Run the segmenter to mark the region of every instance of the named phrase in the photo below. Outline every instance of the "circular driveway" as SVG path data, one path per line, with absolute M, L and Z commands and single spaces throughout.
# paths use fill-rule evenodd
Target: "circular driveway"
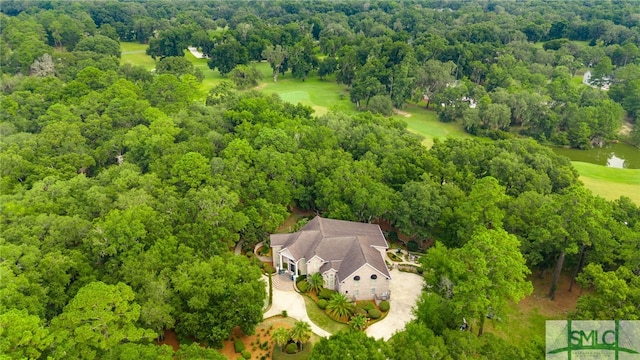
M 414 318 L 412 311 L 422 291 L 424 284 L 423 277 L 416 274 L 404 272 L 395 269 L 390 271 L 391 277 L 390 288 L 391 292 L 390 305 L 390 311 L 384 319 L 370 326 L 366 331 L 367 335 L 371 336 L 377 339 L 382 339 L 387 340 L 396 332 L 403 330 L 406 324 Z

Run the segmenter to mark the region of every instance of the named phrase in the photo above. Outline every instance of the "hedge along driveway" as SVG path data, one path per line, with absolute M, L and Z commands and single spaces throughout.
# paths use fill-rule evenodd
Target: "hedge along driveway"
M 396 269 L 390 271 L 392 279 L 390 283 L 391 298 L 390 299 L 390 310 L 385 318 L 371 325 L 366 331 L 367 335 L 380 339 L 388 340 L 395 332 L 403 330 L 406 324 L 414 318 L 412 311 L 423 290 L 424 284 L 423 278 L 417 274 L 402 272 Z

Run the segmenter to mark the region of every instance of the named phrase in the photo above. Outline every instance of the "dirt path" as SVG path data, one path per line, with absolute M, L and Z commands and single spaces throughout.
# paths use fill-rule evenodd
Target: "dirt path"
M 633 124 L 631 122 L 627 121 L 625 121 L 619 131 L 619 134 L 622 135 L 626 136 L 630 135 L 631 132 L 633 128 Z
M 401 110 L 399 109 L 394 108 L 394 113 L 401 116 L 407 117 L 411 117 L 413 115 L 409 113 Z

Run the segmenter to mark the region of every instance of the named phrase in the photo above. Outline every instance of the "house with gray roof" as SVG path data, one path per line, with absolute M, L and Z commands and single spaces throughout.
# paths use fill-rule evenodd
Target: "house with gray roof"
M 388 245 L 381 230 L 378 225 L 323 218 L 316 216 L 297 232 L 288 234 L 272 234 L 270 238 L 274 265 L 280 273 L 285 272 L 295 277 L 301 275 L 322 274 L 325 288 L 335 290 L 355 300 L 388 299 L 391 277 L 384 259 Z

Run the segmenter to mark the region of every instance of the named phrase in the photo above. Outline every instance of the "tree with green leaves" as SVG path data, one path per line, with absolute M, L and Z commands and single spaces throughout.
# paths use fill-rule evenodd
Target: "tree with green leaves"
M 246 257 L 236 256 L 214 256 L 207 260 L 189 259 L 180 265 L 172 276 L 172 283 L 177 295 L 176 302 L 176 312 L 179 319 L 176 329 L 178 333 L 187 336 L 192 336 L 215 347 L 221 346 L 223 340 L 228 337 L 234 327 L 238 326 L 247 334 L 251 334 L 255 331 L 255 327 L 262 319 L 262 309 L 265 297 L 265 283 L 260 279 L 261 271 L 257 266 L 250 264 Z
M 478 329 L 478 336 L 482 335 L 487 317 L 503 317 L 509 301 L 517 302 L 532 292 L 532 284 L 525 278 L 530 272 L 519 249 L 520 244 L 517 238 L 501 229 L 487 230 L 478 228 L 467 243 L 458 249 L 448 249 L 442 245 L 436 245 L 422 260 L 426 280 L 428 284 L 434 284 L 435 292 L 450 303 L 453 313 L 462 318 L 474 319 Z
M 571 314 L 576 319 L 595 320 L 640 320 L 640 310 L 637 305 L 640 301 L 640 277 L 624 266 L 620 266 L 614 271 L 604 271 L 601 265 L 592 263 L 586 266 L 578 277 L 578 282 L 583 289 L 593 289 L 592 293 L 583 294 L 578 300 L 575 311 Z
M 343 331 L 326 338 L 322 338 L 314 347 L 311 355 L 310 360 L 337 359 L 352 360 L 383 360 L 388 358 L 385 355 L 387 346 L 384 342 L 367 336 L 364 332 L 358 331 Z
M 188 48 L 189 34 L 187 28 L 175 27 L 164 31 L 160 31 L 156 37 L 149 40 L 149 46 L 146 51 L 146 54 L 150 56 L 155 60 L 156 58 L 173 57 L 184 57 L 184 51 Z
M 422 323 L 414 321 L 406 324 L 403 330 L 394 334 L 388 342 L 389 346 L 389 359 L 399 360 L 420 359 L 451 359 L 448 349 L 442 337 L 435 335 L 433 331 Z
M 140 306 L 134 302 L 135 295 L 130 287 L 122 283 L 115 285 L 108 285 L 102 282 L 93 282 L 80 289 L 74 298 L 65 306 L 64 311 L 51 321 L 51 329 L 55 339 L 52 345 L 54 349 L 52 354 L 56 358 L 67 358 L 72 357 L 88 359 L 102 358 L 109 355 L 117 345 L 127 342 L 133 343 L 152 340 L 155 336 L 155 332 L 137 327 L 136 323 L 140 315 Z
M 282 66 L 286 59 L 288 55 L 288 51 L 280 45 L 276 45 L 272 47 L 267 47 L 262 53 L 262 57 L 264 57 L 270 65 L 273 71 L 273 79 L 274 83 L 277 82 L 277 77 L 281 70 Z
M 257 86 L 260 80 L 262 80 L 263 76 L 261 72 L 253 66 L 243 65 L 239 65 L 229 72 L 228 76 L 234 83 L 238 89 L 245 89 L 255 87 Z
M 108 55 L 120 58 L 121 53 L 120 48 L 120 44 L 116 41 L 106 36 L 100 35 L 93 35 L 95 36 L 86 37 L 80 40 L 75 46 L 75 51 L 92 51 L 96 53 Z
M 249 60 L 247 50 L 231 35 L 228 34 L 223 37 L 223 41 L 215 46 L 211 52 L 210 58 L 207 63 L 209 68 L 213 70 L 217 68 L 221 75 L 225 76 L 234 68 L 238 65 L 247 64 Z
M 195 76 L 199 81 L 203 81 L 203 75 L 200 69 L 194 67 L 193 63 L 188 60 L 183 56 L 167 56 L 169 57 L 164 57 L 156 61 L 156 74 L 172 74 L 179 78 L 181 78 L 185 75 L 189 74 Z
M 287 343 L 291 337 L 290 336 L 290 331 L 284 328 L 276 328 L 271 335 L 271 337 L 274 342 L 274 344 L 280 347 L 282 352 L 284 352 L 284 347 Z
M 292 341 L 296 342 L 300 351 L 302 348 L 303 344 L 307 342 L 310 338 L 312 332 L 311 327 L 308 322 L 302 321 L 295 321 L 293 328 L 290 329 L 289 334 Z
M 42 321 L 38 316 L 31 315 L 25 310 L 9 309 L 11 310 L 2 309 L 0 316 L 0 353 L 9 358 L 21 358 L 38 359 L 49 347 L 52 341 L 52 337 L 47 328 L 43 326 Z
M 600 87 L 607 83 L 606 78 L 610 77 L 613 72 L 613 65 L 610 57 L 606 56 L 602 58 L 594 68 L 591 75 L 590 83 Z
M 187 345 L 182 344 L 178 350 L 175 354 L 174 360 L 189 360 L 193 359 L 210 360 L 223 360 L 227 358 L 215 349 L 201 347 L 198 343 L 193 342 L 187 346 Z
M 414 101 L 421 101 L 426 99 L 426 107 L 428 108 L 430 104 L 436 97 L 436 96 L 448 86 L 452 86 L 455 79 L 453 75 L 455 68 L 455 64 L 451 61 L 444 63 L 438 60 L 430 59 L 417 69 L 415 76 L 415 84 Z

